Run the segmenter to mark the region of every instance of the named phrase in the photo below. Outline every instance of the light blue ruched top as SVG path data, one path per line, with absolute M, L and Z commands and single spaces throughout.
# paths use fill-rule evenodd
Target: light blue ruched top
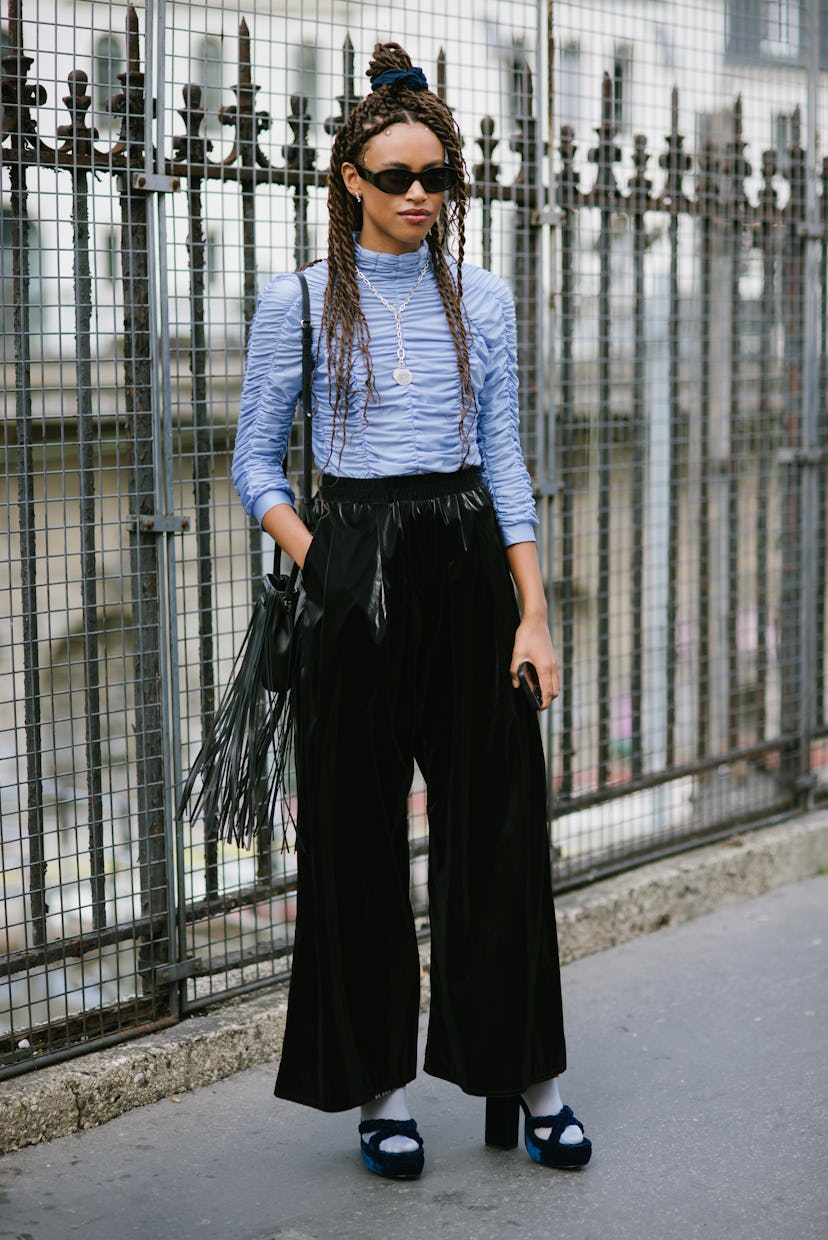
M 465 418 L 466 444 L 459 429 L 461 401 L 456 354 L 433 272 L 430 268 L 402 316 L 406 365 L 413 377 L 408 387 L 399 386 L 391 375 L 398 364 L 395 318 L 361 282 L 361 304 L 369 329 L 374 380 L 378 395 L 363 412 L 366 377 L 362 356 L 355 348 L 350 409 L 344 436 L 341 420 L 335 429 L 328 385 L 327 352 L 319 327 L 328 272 L 325 260 L 306 270 L 314 328 L 313 451 L 315 468 L 331 475 L 365 478 L 455 471 L 466 465 L 481 465 L 505 545 L 534 540 L 537 520 L 530 479 L 522 457 L 519 438 L 515 308 L 510 290 L 499 278 L 472 264 L 463 265 L 463 299 L 470 330 L 470 368 L 479 407 Z M 251 330 L 232 470 L 233 480 L 246 511 L 258 520 L 275 504 L 294 503 L 295 497 L 281 467 L 302 382 L 301 287 L 294 273 L 276 277 L 262 293 Z M 417 251 L 396 255 L 367 250 L 355 243 L 357 265 L 391 304 L 404 302 L 429 255 L 425 241 Z

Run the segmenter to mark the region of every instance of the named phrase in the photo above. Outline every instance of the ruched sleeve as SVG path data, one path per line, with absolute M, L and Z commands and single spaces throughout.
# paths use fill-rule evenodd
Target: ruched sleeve
M 245 511 L 259 521 L 270 508 L 280 503 L 293 504 L 295 497 L 282 468 L 297 402 L 301 394 L 302 368 L 301 319 L 301 288 L 295 274 L 277 276 L 261 294 L 251 328 L 232 466 L 232 477 Z
M 529 473 L 523 460 L 519 432 L 516 314 L 511 292 L 502 281 L 486 273 L 481 273 L 486 285 L 479 290 L 485 297 L 485 308 L 475 328 L 483 331 L 485 346 L 488 354 L 484 381 L 478 393 L 478 438 L 484 472 L 505 546 L 535 540 L 538 521 Z

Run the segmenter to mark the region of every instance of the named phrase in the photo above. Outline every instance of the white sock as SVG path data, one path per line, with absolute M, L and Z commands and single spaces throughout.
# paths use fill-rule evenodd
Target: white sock
M 401 1088 L 380 1096 L 361 1107 L 361 1121 L 381 1119 L 405 1120 L 411 1118 L 407 1104 L 405 1088 Z M 383 1139 L 379 1147 L 383 1152 L 394 1153 L 414 1152 L 419 1148 L 417 1142 L 408 1137 L 396 1135 Z
M 555 1116 L 563 1107 L 558 1084 L 558 1078 L 553 1078 L 528 1087 L 522 1095 L 533 1116 Z M 580 1128 L 572 1124 L 565 1128 L 559 1140 L 563 1144 L 579 1144 L 583 1139 L 583 1134 Z M 545 1140 L 551 1135 L 551 1128 L 537 1128 L 536 1135 L 539 1140 Z

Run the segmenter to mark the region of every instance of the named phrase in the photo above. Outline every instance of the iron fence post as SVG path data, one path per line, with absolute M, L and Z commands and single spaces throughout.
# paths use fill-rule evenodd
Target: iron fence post
M 753 171 L 743 155 L 746 147 L 742 131 L 742 100 L 740 95 L 734 103 L 732 136 L 727 144 L 725 166 L 729 190 L 726 208 L 729 218 L 730 269 L 728 434 L 723 463 L 723 506 L 726 513 L 726 544 L 723 548 L 727 579 L 726 634 L 727 702 L 723 731 L 730 749 L 736 749 L 740 742 L 740 678 L 738 629 L 740 600 L 741 502 L 739 477 L 744 446 L 743 424 L 742 299 L 740 289 L 742 261 L 742 243 L 748 206 L 744 188 L 745 179 Z
M 605 72 L 602 83 L 602 119 L 597 131 L 598 145 L 589 152 L 589 159 L 596 165 L 597 173 L 590 201 L 600 212 L 598 311 L 598 337 L 597 518 L 597 578 L 596 603 L 598 700 L 597 705 L 597 779 L 603 785 L 609 778 L 611 758 L 611 664 L 610 589 L 612 534 L 611 504 L 612 418 L 611 335 L 613 222 L 620 198 L 613 167 L 621 158 L 621 151 L 615 142 L 613 79 Z
M 149 231 L 149 268 L 153 331 L 153 400 L 157 463 L 156 502 L 164 520 L 164 532 L 159 542 L 159 625 L 161 712 L 163 737 L 166 892 L 167 958 L 174 966 L 156 973 L 157 980 L 167 982 L 167 1011 L 179 1017 L 186 997 L 186 954 L 186 935 L 183 921 L 186 902 L 185 857 L 181 826 L 176 814 L 177 790 L 182 785 L 179 642 L 176 535 L 189 528 L 189 519 L 174 515 L 174 429 L 172 379 L 169 271 L 168 192 L 175 193 L 180 183 L 177 177 L 166 178 L 167 105 L 163 86 L 156 96 L 154 74 L 162 84 L 166 82 L 167 54 L 167 0 L 146 0 L 147 43 L 146 47 L 147 87 L 146 96 L 153 104 L 145 109 L 145 164 L 148 172 L 163 190 L 155 195 L 153 227 Z M 152 121 L 156 117 L 154 148 Z
M 779 635 L 779 656 L 781 707 L 780 729 L 786 741 L 781 750 L 780 773 L 784 786 L 793 794 L 797 793 L 802 772 L 803 676 L 801 641 L 806 570 L 803 564 L 803 478 L 801 450 L 804 442 L 802 422 L 805 411 L 803 373 L 804 362 L 805 250 L 804 226 L 806 219 L 806 153 L 801 144 L 799 109 L 794 113 L 793 142 L 789 152 L 790 197 L 785 209 L 784 246 L 782 268 L 782 309 L 784 324 L 784 416 L 781 452 L 779 456 L 781 483 L 781 538 L 783 548 Z
M 564 125 L 560 135 L 560 169 L 555 189 L 556 206 L 561 212 L 560 245 L 560 424 L 557 444 L 559 456 L 558 473 L 560 480 L 560 582 L 558 590 L 561 614 L 561 647 L 560 676 L 561 684 L 560 797 L 570 798 L 574 792 L 575 726 L 573 694 L 575 679 L 575 521 L 574 498 L 577 472 L 575 461 L 575 374 L 574 341 L 576 307 L 574 257 L 577 211 L 580 202 L 579 173 L 575 166 L 576 145 L 572 128 Z
M 187 199 L 187 246 L 189 269 L 190 344 L 189 361 L 192 384 L 193 436 L 193 489 L 195 506 L 201 735 L 207 736 L 215 711 L 214 625 L 213 604 L 213 538 L 211 508 L 212 484 L 212 430 L 209 423 L 206 370 L 208 357 L 205 322 L 207 249 L 205 240 L 202 187 L 212 143 L 199 133 L 206 114 L 202 104 L 202 88 L 195 83 L 183 87 L 184 106 L 178 110 L 186 131 L 174 139 L 172 165 L 183 165 Z M 218 894 L 218 844 L 214 824 L 208 821 L 205 825 L 205 884 L 208 895 Z
M 515 208 L 514 241 L 514 280 L 517 320 L 522 329 L 518 334 L 518 363 L 521 397 L 521 434 L 524 455 L 529 472 L 536 478 L 541 455 L 539 449 L 542 398 L 539 367 L 538 281 L 541 237 L 539 214 L 542 201 L 541 170 L 538 158 L 533 76 L 529 63 L 523 62 L 517 71 L 517 131 L 510 145 L 520 157 L 520 170 L 513 188 L 513 200 Z
M 37 587 L 37 530 L 38 516 L 34 485 L 30 331 L 30 246 L 26 173 L 27 156 L 32 149 L 39 153 L 40 144 L 29 107 L 45 102 L 45 90 L 26 81 L 34 58 L 24 55 L 22 27 L 21 0 L 9 0 L 8 50 L 3 59 L 3 139 L 9 134 L 11 149 L 4 159 L 9 173 L 12 240 L 17 452 L 24 679 L 24 723 L 27 759 L 27 807 L 29 859 L 29 895 L 34 943 L 40 945 L 46 942 L 48 906 L 46 902 L 46 862 L 44 848 L 43 787 Z
M 641 777 L 644 768 L 645 609 L 660 610 L 656 590 L 645 605 L 645 529 L 647 522 L 645 486 L 652 488 L 653 465 L 652 442 L 657 433 L 663 410 L 669 409 L 665 391 L 661 391 L 661 354 L 663 346 L 660 330 L 647 321 L 648 308 L 645 287 L 646 213 L 650 205 L 652 184 L 646 175 L 648 157 L 645 135 L 636 134 L 634 138 L 634 174 L 629 187 L 629 204 L 633 235 L 633 388 L 630 414 L 633 450 L 632 473 L 632 535 L 629 604 L 631 617 L 630 732 L 630 759 L 633 778 Z M 656 744 L 654 757 L 663 762 L 664 746 Z M 658 532 L 666 531 L 668 526 L 658 521 Z M 653 721 L 655 731 L 659 732 L 662 720 Z M 658 394 L 649 400 L 651 386 Z M 652 666 L 653 679 L 660 681 Z M 653 704 L 650 714 L 657 714 Z M 651 569 L 649 576 L 651 586 L 653 573 Z
M 819 448 L 819 372 L 821 217 L 817 183 L 818 100 L 820 67 L 820 0 L 808 0 L 807 118 L 805 201 L 803 367 L 801 445 L 802 478 L 801 493 L 800 613 L 801 689 L 799 720 L 799 785 L 804 801 L 810 801 L 812 795 L 811 744 L 815 720 L 816 626 L 817 597 L 816 578 L 818 480 L 824 465 Z
M 826 725 L 826 658 L 825 639 L 827 614 L 826 595 L 828 568 L 828 456 L 823 455 L 818 481 L 816 562 L 817 568 L 817 594 L 815 619 L 816 633 L 816 665 L 814 679 L 815 706 L 814 713 L 815 726 L 824 729 Z M 828 338 L 828 157 L 823 157 L 821 169 L 821 230 L 819 284 L 820 316 L 819 335 L 819 388 L 817 396 L 818 423 L 817 438 L 823 453 L 828 452 Z
M 238 61 L 238 83 L 233 89 L 237 102 L 235 106 L 222 108 L 219 113 L 219 122 L 235 129 L 235 145 L 224 162 L 229 168 L 237 164 L 241 192 L 242 220 L 244 344 L 246 348 L 257 302 L 256 228 L 255 199 L 257 169 L 270 169 L 269 161 L 259 147 L 258 135 L 271 127 L 268 113 L 256 111 L 256 96 L 260 88 L 252 80 L 250 31 L 244 18 L 239 28 Z M 248 545 L 250 569 L 251 604 L 255 603 L 263 573 L 264 558 L 262 529 L 253 518 L 248 524 Z M 272 875 L 270 840 L 268 836 L 256 836 L 256 881 L 268 883 Z M 259 709 L 264 710 L 264 703 L 260 700 Z
M 93 924 L 97 930 L 106 925 L 106 886 L 103 819 L 99 617 L 97 575 L 95 459 L 95 432 L 92 403 L 91 326 L 93 303 L 92 277 L 90 268 L 89 169 L 94 160 L 94 141 L 99 134 L 86 126 L 86 114 L 92 102 L 86 73 L 78 69 L 68 76 L 69 93 L 63 100 L 70 112 L 71 122 L 58 128 L 58 136 L 65 139 L 59 153 L 70 157 L 73 204 L 74 287 L 76 312 L 76 342 L 81 540 L 81 564 L 84 628 L 84 657 L 86 677 L 85 718 L 86 734 L 88 821 Z
M 666 173 L 660 204 L 669 214 L 669 271 L 668 376 L 669 423 L 669 526 L 667 580 L 666 721 L 665 763 L 668 767 L 674 764 L 676 756 L 677 693 L 676 686 L 680 535 L 680 495 L 679 488 L 680 464 L 686 469 L 686 457 L 679 463 L 681 435 L 680 382 L 682 308 L 679 287 L 679 216 L 690 212 L 690 204 L 684 192 L 683 179 L 692 162 L 683 149 L 684 137 L 679 130 L 679 91 L 674 85 L 671 96 L 671 130 L 666 139 L 667 149 L 660 158 L 659 163 Z
M 759 500 L 756 513 L 757 575 L 756 598 L 757 630 L 756 705 L 760 734 L 764 735 L 767 728 L 768 677 L 771 660 L 768 639 L 771 595 L 769 585 L 770 541 L 769 498 L 772 492 L 772 425 L 771 394 L 772 336 L 775 312 L 776 228 L 778 205 L 774 179 L 777 171 L 775 150 L 765 150 L 762 156 L 762 184 L 757 212 L 756 239 L 761 252 L 763 273 L 761 305 L 759 383 L 757 429 L 759 441 L 757 483 Z
M 310 238 L 308 226 L 308 190 L 314 183 L 316 151 L 309 144 L 309 131 L 312 118 L 307 109 L 308 101 L 300 94 L 293 94 L 290 99 L 291 109 L 287 122 L 292 132 L 293 141 L 285 144 L 282 149 L 286 169 L 298 175 L 294 187 L 295 233 L 294 248 L 294 259 L 297 269 L 305 265 L 310 257 Z
M 142 914 L 149 917 L 150 930 L 139 951 L 139 966 L 144 994 L 154 993 L 159 1009 L 168 1003 L 169 987 L 155 983 L 156 969 L 171 959 L 167 924 L 169 902 L 167 858 L 165 744 L 162 711 L 160 580 L 161 568 L 158 537 L 155 527 L 157 468 L 153 400 L 152 344 L 149 257 L 149 194 L 135 185 L 135 173 L 145 172 L 145 109 L 153 106 L 145 94 L 145 78 L 140 66 L 138 19 L 133 6 L 127 12 L 127 69 L 118 76 L 124 89 L 113 101 L 113 110 L 122 117 L 121 137 L 112 154 L 123 155 L 124 167 L 120 173 L 121 257 L 124 299 L 124 369 L 126 413 L 130 451 L 129 533 L 134 673 L 137 820 Z
M 537 311 L 540 323 L 538 369 L 541 392 L 538 456 L 540 485 L 542 490 L 541 545 L 539 549 L 548 602 L 550 632 L 553 628 L 557 601 L 554 569 L 555 563 L 557 479 L 556 475 L 555 318 L 557 246 L 559 215 L 555 205 L 555 140 L 554 43 L 552 6 L 539 1 L 537 8 L 537 79 L 539 84 L 538 162 L 547 226 L 541 252 L 542 273 L 538 285 Z M 557 711 L 550 708 L 546 713 L 543 729 L 547 758 L 547 793 L 550 824 L 552 819 L 554 745 Z

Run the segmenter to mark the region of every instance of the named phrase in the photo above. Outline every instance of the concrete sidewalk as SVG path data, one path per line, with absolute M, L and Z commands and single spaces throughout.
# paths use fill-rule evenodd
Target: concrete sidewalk
M 122 1116 L 107 1125 L 8 1155 L 0 1161 L 0 1239 L 5 1240 L 194 1240 L 199 1236 L 243 1240 L 370 1240 L 463 1237 L 487 1240 L 513 1235 L 581 1240 L 824 1240 L 828 1233 L 828 1126 L 826 1044 L 828 973 L 828 876 L 809 879 L 583 959 L 563 970 L 571 1065 L 563 1088 L 596 1144 L 593 1163 L 581 1173 L 550 1172 L 533 1165 L 523 1151 L 487 1151 L 482 1142 L 483 1106 L 445 1083 L 421 1075 L 409 1092 L 426 1143 L 426 1171 L 420 1181 L 397 1184 L 371 1177 L 359 1164 L 354 1114 L 325 1116 L 274 1100 L 270 1064 Z
M 107 1122 L 129 1110 L 210 1084 L 248 1068 L 273 1061 L 281 1051 L 288 988 L 282 986 L 260 992 L 258 996 L 218 1004 L 210 1011 L 149 1035 L 140 1036 L 113 1047 L 40 1068 L 0 1085 L 0 1152 L 11 1153 L 29 1144 L 58 1138 Z M 630 870 L 556 899 L 560 959 L 564 965 L 658 930 L 684 922 L 783 885 L 828 872 L 828 812 L 822 808 L 798 818 Z M 424 1012 L 429 1005 L 429 943 L 420 944 L 424 970 L 421 987 Z

